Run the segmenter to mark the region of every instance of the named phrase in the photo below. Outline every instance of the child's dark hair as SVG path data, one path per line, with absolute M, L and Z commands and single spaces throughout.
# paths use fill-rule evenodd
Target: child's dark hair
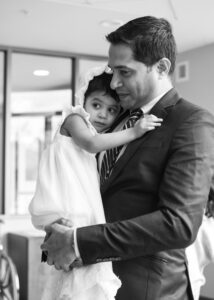
M 105 72 L 103 72 L 103 73 L 99 75 L 94 77 L 89 83 L 88 87 L 85 93 L 84 102 L 85 105 L 85 101 L 89 95 L 96 91 L 103 91 L 108 95 L 115 99 L 116 102 L 119 102 L 119 98 L 115 90 L 111 89 L 110 85 L 112 78 L 113 75 Z

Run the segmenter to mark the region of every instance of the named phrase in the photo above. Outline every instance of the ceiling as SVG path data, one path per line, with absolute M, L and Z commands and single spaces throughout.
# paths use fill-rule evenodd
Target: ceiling
M 0 0 L 0 45 L 4 45 L 33 48 L 88 54 L 97 55 L 107 55 L 108 44 L 105 40 L 105 35 L 115 29 L 119 25 L 108 27 L 104 27 L 100 25 L 100 21 L 109 20 L 125 22 L 133 18 L 145 15 L 153 15 L 159 17 L 165 17 L 172 23 L 179 52 L 209 44 L 214 42 L 214 0 Z
M 178 53 L 213 43 L 214 43 L 214 0 L 0 0 L 0 46 L 8 46 L 73 53 L 74 54 L 82 54 L 97 55 L 106 57 L 108 53 L 108 44 L 105 39 L 105 35 L 117 28 L 119 24 L 124 23 L 133 18 L 145 15 L 153 15 L 159 17 L 165 17 L 171 22 L 178 47 Z M 114 23 L 110 27 L 102 26 L 102 21 L 111 21 Z

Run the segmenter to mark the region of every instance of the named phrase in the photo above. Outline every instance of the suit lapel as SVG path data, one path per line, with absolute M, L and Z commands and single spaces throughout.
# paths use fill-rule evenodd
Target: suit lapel
M 127 111 L 121 113 L 116 120 L 112 126 L 107 132 L 112 132 L 123 120 L 125 118 L 130 114 L 128 110 L 125 110 Z
M 115 179 L 115 178 L 119 176 L 124 167 L 133 156 L 143 142 L 150 136 L 151 136 L 153 131 L 149 131 L 151 132 L 148 132 L 140 138 L 136 140 L 129 144 L 128 145 L 123 155 L 119 158 L 114 167 L 110 176 L 105 182 L 101 188 L 101 192 L 104 193 Z M 170 106 L 174 106 L 177 102 L 179 99 L 179 97 L 177 93 L 174 89 L 171 89 L 168 93 L 164 95 L 152 109 L 150 113 L 156 115 L 157 117 L 165 119 L 168 113 L 167 112 L 167 108 Z
M 160 112 L 165 111 L 170 107 L 174 106 L 178 101 L 180 98 L 178 94 L 174 88 L 173 88 L 163 96 L 152 109 L 150 112 L 150 114 L 152 114 L 156 115 L 156 116 L 161 118 Z

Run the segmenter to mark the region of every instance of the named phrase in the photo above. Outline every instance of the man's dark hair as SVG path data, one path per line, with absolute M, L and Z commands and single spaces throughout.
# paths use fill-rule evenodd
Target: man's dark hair
M 143 63 L 147 66 L 152 66 L 162 58 L 167 58 L 171 61 L 171 66 L 169 74 L 173 73 L 175 68 L 176 54 L 176 43 L 172 32 L 172 28 L 169 22 L 163 18 L 157 18 L 150 16 L 146 16 L 132 20 L 120 27 L 116 30 L 106 36 L 107 41 L 109 41 L 112 45 L 125 44 L 129 46 L 132 50 L 134 59 Z
M 110 85 L 112 78 L 112 74 L 110 74 L 105 72 L 100 75 L 96 76 L 90 81 L 87 89 L 85 93 L 85 99 L 91 94 L 96 91 L 104 91 L 106 95 L 107 94 L 111 96 L 113 98 L 118 102 L 119 102 L 119 98 L 115 90 L 111 89 Z

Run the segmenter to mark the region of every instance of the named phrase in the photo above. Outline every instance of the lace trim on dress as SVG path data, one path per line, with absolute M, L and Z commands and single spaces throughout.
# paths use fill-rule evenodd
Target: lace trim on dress
M 62 114 L 62 118 L 60 122 L 56 131 L 55 137 L 59 132 L 60 134 L 60 129 L 65 120 L 69 115 L 73 114 L 77 114 L 81 116 L 84 120 L 86 123 L 86 124 L 90 130 L 94 135 L 98 133 L 91 123 L 89 119 L 90 119 L 90 114 L 86 112 L 84 108 L 80 105 L 75 105 L 77 106 L 70 106 L 64 109 Z
M 88 87 L 90 81 L 96 76 L 100 75 L 105 72 L 107 73 L 111 73 L 111 72 L 110 68 L 106 65 L 103 66 L 95 67 L 89 70 L 85 75 L 82 86 L 78 91 L 75 96 L 76 100 L 76 103 L 82 106 L 84 105 L 85 93 Z

